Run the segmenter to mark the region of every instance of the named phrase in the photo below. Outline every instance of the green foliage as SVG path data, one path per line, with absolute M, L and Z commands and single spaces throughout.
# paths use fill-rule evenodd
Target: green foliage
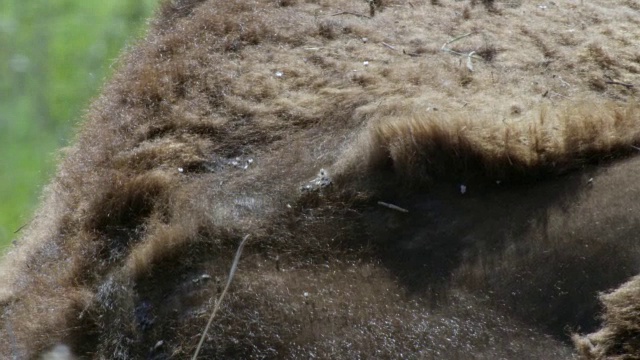
M 155 0 L 124 1 L 68 0 L 53 1 L 41 0 L 11 0 L 0 2 L 0 248 L 1 253 L 17 235 L 13 233 L 21 226 L 28 223 L 43 185 L 53 174 L 57 149 L 66 144 L 72 135 L 72 127 L 82 119 L 82 110 L 97 93 L 122 47 L 142 33 L 144 21 L 151 13 L 156 4 Z

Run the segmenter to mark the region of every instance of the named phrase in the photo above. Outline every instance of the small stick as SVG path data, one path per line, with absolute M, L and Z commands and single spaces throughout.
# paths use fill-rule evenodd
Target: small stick
M 347 15 L 351 15 L 359 17 L 364 18 L 370 19 L 370 17 L 365 15 L 359 14 L 354 12 L 346 11 L 342 11 L 331 15 L 332 16 Z
M 630 145 L 631 147 L 632 148 L 636 150 L 640 151 L 640 147 L 634 146 L 635 145 Z
M 634 86 L 633 84 L 625 83 L 613 80 L 611 76 L 605 75 L 603 76 L 608 80 L 604 82 L 607 84 L 611 84 L 624 86 L 630 89 L 631 88 L 635 87 Z
M 236 271 L 243 248 L 246 242 L 250 235 L 246 235 L 243 239 L 239 245 L 234 258 L 228 277 L 226 285 L 223 291 L 217 301 L 212 312 L 208 322 L 201 336 L 199 343 L 193 356 L 191 360 L 196 360 L 198 355 L 207 333 L 217 312 L 219 309 L 222 301 L 225 296 L 232 281 L 234 275 Z
M 395 205 L 380 201 L 378 201 L 378 204 L 382 206 L 386 207 L 390 209 L 405 213 L 408 213 L 409 211 L 396 205 Z

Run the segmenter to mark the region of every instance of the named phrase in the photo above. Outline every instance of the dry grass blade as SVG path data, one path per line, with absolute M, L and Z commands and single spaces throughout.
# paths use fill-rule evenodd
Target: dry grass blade
M 7 322 L 6 329 L 6 331 L 10 340 L 11 350 L 12 353 L 14 358 L 17 359 L 19 358 L 19 352 L 16 340 L 11 324 L 11 322 Z
M 358 17 L 365 18 L 369 19 L 371 17 L 361 14 L 356 13 L 354 12 L 346 11 L 342 11 L 334 14 L 331 14 L 331 16 L 348 15 L 352 15 Z
M 469 71 L 473 71 L 473 69 L 472 58 L 475 52 L 474 50 L 467 55 L 467 67 Z
M 479 60 L 484 60 L 480 57 L 474 55 L 475 51 L 473 51 L 467 54 L 463 53 L 453 50 L 448 47 L 447 46 L 454 42 L 455 42 L 462 39 L 477 34 L 474 32 L 470 32 L 452 39 L 443 44 L 441 48 L 441 51 L 450 53 L 456 55 L 461 56 L 465 56 L 469 59 L 468 60 L 467 66 L 469 67 L 469 64 L 471 60 L 471 58 L 475 58 Z M 469 70 L 473 71 L 471 68 Z
M 390 209 L 405 213 L 406 213 L 410 212 L 408 210 L 393 204 L 388 203 L 380 201 L 378 201 L 378 204 L 382 206 L 386 207 Z
M 387 43 L 383 42 L 382 41 L 382 45 L 388 48 L 394 50 L 398 50 L 395 47 Z
M 442 45 L 441 50 L 445 51 L 448 50 L 447 45 L 448 45 L 459 40 L 475 34 L 474 32 L 469 32 L 471 33 L 467 33 L 454 38 L 448 41 Z
M 207 333 L 218 310 L 219 310 L 221 303 L 225 296 L 228 290 L 237 269 L 237 266 L 244 246 L 250 235 L 246 235 L 243 239 L 239 245 L 237 250 L 228 276 L 227 282 L 223 291 L 218 299 L 216 303 L 206 326 L 202 334 L 199 342 L 195 352 L 191 360 L 196 360 L 199 353 Z

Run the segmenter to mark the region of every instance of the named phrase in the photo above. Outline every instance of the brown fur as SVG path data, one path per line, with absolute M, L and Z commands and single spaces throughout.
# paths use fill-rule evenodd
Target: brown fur
M 604 358 L 621 359 L 629 359 L 638 358 L 640 344 L 638 340 L 640 333 L 639 319 L 640 313 L 638 302 L 640 295 L 638 284 L 640 279 L 636 276 L 612 292 L 599 296 L 605 307 L 603 318 L 606 326 L 594 333 L 584 337 L 574 336 L 574 342 L 579 351 L 589 359 L 600 359 Z
M 574 358 L 569 334 L 595 330 L 600 309 L 596 294 L 613 288 L 640 272 L 640 247 L 636 246 L 640 160 L 632 155 L 640 141 L 640 112 L 634 89 L 611 82 L 630 82 L 640 70 L 635 42 L 640 34 L 632 9 L 623 0 L 554 5 L 548 12 L 525 2 L 482 1 L 485 6 L 469 7 L 468 2 L 440 1 L 437 7 L 425 2 L 388 1 L 369 18 L 366 1 L 182 0 L 163 3 L 145 39 L 120 59 L 120 68 L 91 108 L 73 146 L 66 149 L 56 177 L 47 188 L 37 217 L 2 263 L 0 293 L 1 322 L 0 353 L 3 357 L 34 358 L 62 342 L 79 358 L 189 358 L 224 282 L 236 245 L 246 234 L 251 236 L 229 294 L 206 339 L 201 358 L 510 358 L 515 359 Z M 635 280 L 604 298 L 606 328 L 584 338 L 574 337 L 580 354 L 597 358 L 638 354 L 636 295 Z M 407 214 L 378 205 L 379 200 L 406 208 Z M 312 181 L 321 168 L 328 170 L 322 181 Z M 476 34 L 448 43 L 465 32 Z

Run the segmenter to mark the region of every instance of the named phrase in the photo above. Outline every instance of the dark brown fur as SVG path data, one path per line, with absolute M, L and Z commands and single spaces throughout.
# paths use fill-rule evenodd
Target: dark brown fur
M 250 235 L 237 275 L 204 344 L 200 358 L 495 358 L 527 359 L 574 358 L 570 335 L 595 330 L 602 310 L 596 297 L 640 272 L 640 248 L 637 244 L 640 186 L 637 177 L 640 160 L 632 155 L 640 141 L 640 107 L 634 102 L 635 90 L 612 84 L 593 92 L 587 73 L 599 77 L 603 67 L 618 79 L 630 78 L 638 68 L 629 32 L 606 32 L 621 43 L 617 58 L 595 43 L 587 33 L 563 32 L 567 26 L 607 27 L 599 13 L 626 14 L 625 5 L 603 0 L 592 5 L 557 8 L 557 14 L 540 14 L 534 5 L 511 8 L 489 0 L 466 17 L 467 3 L 441 1 L 440 6 L 385 0 L 385 9 L 366 19 L 366 1 L 185 0 L 164 2 L 146 38 L 121 58 L 119 70 L 92 106 L 73 146 L 66 149 L 56 177 L 48 187 L 36 218 L 2 263 L 0 356 L 33 359 L 57 344 L 65 344 L 81 359 L 190 358 L 223 284 L 235 249 L 242 237 Z M 580 354 L 597 358 L 637 354 L 637 279 L 604 299 L 608 328 L 586 338 L 575 337 Z M 488 48 L 499 49 L 486 63 L 469 52 Z M 447 41 L 467 31 L 479 34 L 454 42 Z M 409 212 L 391 210 L 378 202 L 397 204 Z M 541 48 L 540 39 L 556 39 Z M 323 167 L 328 175 L 314 179 Z M 525 9 L 533 19 L 521 20 Z

